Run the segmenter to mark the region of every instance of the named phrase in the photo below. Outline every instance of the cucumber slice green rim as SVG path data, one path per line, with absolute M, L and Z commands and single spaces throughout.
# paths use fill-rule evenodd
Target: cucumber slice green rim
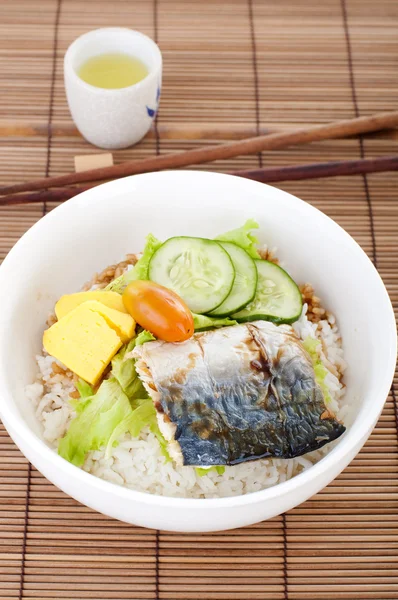
M 191 311 L 200 314 L 209 313 L 218 307 L 228 296 L 232 288 L 235 277 L 235 272 L 232 261 L 228 253 L 218 242 L 207 239 L 181 236 L 167 239 L 152 256 L 148 269 L 149 279 L 174 291 L 186 302 Z
M 226 317 L 240 310 L 253 300 L 256 292 L 258 276 L 255 262 L 244 249 L 231 242 L 226 242 L 218 241 L 221 245 L 228 253 L 232 261 L 235 271 L 235 279 L 231 291 L 225 300 L 214 310 L 210 314 L 209 316 Z
M 278 324 L 295 322 L 301 315 L 303 302 L 301 293 L 297 285 L 284 269 L 268 261 L 259 259 L 254 261 L 256 265 L 258 273 L 258 280 L 256 294 L 252 302 L 248 304 L 245 308 L 230 316 L 239 322 L 245 322 L 255 320 L 267 320 Z

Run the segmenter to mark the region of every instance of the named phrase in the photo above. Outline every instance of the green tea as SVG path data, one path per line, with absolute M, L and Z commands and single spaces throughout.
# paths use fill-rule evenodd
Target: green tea
M 78 69 L 78 74 L 81 79 L 92 86 L 109 89 L 115 89 L 127 87 L 135 84 L 144 79 L 148 74 L 148 69 L 144 63 L 139 59 L 130 55 L 119 53 L 112 53 L 95 56 L 89 59 Z

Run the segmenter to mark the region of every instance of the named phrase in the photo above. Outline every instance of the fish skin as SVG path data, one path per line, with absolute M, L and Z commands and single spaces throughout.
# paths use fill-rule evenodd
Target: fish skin
M 149 369 L 158 393 L 157 410 L 175 425 L 174 439 L 180 445 L 184 465 L 204 466 L 229 465 L 270 456 L 285 458 L 292 458 L 319 448 L 343 434 L 346 428 L 327 410 L 321 389 L 316 383 L 311 360 L 291 327 L 287 325 L 277 326 L 265 320 L 196 334 L 186 342 L 174 344 L 159 341 L 146 343 L 137 350 L 136 356 L 142 359 Z

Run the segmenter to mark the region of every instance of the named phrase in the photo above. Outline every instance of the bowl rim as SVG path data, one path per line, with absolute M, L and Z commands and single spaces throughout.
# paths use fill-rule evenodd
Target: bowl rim
M 241 495 L 217 498 L 184 498 L 159 495 L 132 489 L 104 480 L 77 467 L 62 458 L 39 437 L 18 414 L 18 409 L 12 410 L 12 395 L 7 385 L 4 366 L 4 362 L 0 360 L 0 387 L 2 398 L 0 406 L 0 415 L 8 431 L 14 432 L 18 431 L 18 437 L 22 437 L 29 448 L 37 454 L 41 455 L 56 468 L 78 483 L 89 488 L 143 504 L 167 508 L 229 508 L 260 503 L 290 494 L 316 480 L 319 475 L 337 465 L 342 465 L 340 472 L 346 467 L 345 458 L 357 448 L 361 447 L 369 436 L 382 410 L 390 389 L 395 371 L 397 348 L 396 325 L 394 312 L 388 293 L 378 272 L 362 248 L 342 227 L 318 209 L 293 195 L 272 186 L 222 173 L 189 170 L 179 171 L 170 170 L 160 172 L 140 174 L 114 180 L 89 189 L 60 205 L 38 221 L 20 238 L 8 254 L 0 267 L 0 287 L 7 281 L 19 254 L 26 252 L 25 246 L 36 239 L 38 233 L 44 233 L 53 219 L 57 219 L 70 209 L 82 203 L 94 202 L 100 188 L 106 191 L 108 198 L 125 192 L 128 185 L 138 179 L 165 179 L 168 185 L 177 178 L 188 181 L 192 186 L 192 178 L 215 178 L 233 182 L 234 187 L 241 186 L 245 191 L 249 187 L 264 193 L 268 188 L 283 201 L 299 205 L 301 210 L 326 223 L 347 240 L 361 260 L 368 264 L 369 275 L 373 277 L 379 289 L 380 299 L 385 302 L 386 318 L 391 324 L 389 339 L 386 343 L 386 357 L 384 373 L 378 389 L 377 400 L 359 423 L 355 419 L 350 429 L 342 437 L 337 445 L 326 455 L 311 467 L 285 482 L 279 483 L 271 487 Z M 0 321 L 0 336 L 3 325 Z

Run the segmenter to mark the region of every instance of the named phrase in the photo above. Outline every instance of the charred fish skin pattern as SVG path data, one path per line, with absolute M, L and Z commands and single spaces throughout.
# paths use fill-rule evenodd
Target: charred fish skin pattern
M 320 448 L 327 443 L 338 438 L 346 429 L 327 409 L 321 389 L 316 382 L 312 363 L 295 334 L 290 332 L 282 333 L 279 339 L 273 339 L 266 335 L 261 335 L 261 330 L 265 328 L 261 322 L 248 326 L 257 342 L 264 362 L 268 355 L 269 381 L 269 389 L 263 398 L 264 406 L 270 413 L 278 413 L 280 420 L 280 428 L 275 430 L 276 440 L 273 456 L 279 456 L 283 458 L 292 458 Z
M 184 465 L 204 466 L 229 465 L 270 456 L 284 458 L 293 458 L 319 448 L 342 435 L 346 428 L 327 410 L 322 392 L 316 382 L 311 361 L 291 327 L 285 325 L 279 326 L 263 321 L 195 334 L 184 352 L 184 345 L 165 344 L 155 352 L 151 352 L 151 342 L 145 345 L 145 358 L 160 397 L 161 411 L 176 425 L 175 438 L 181 449 Z M 162 352 L 167 352 L 166 367 L 162 362 Z

